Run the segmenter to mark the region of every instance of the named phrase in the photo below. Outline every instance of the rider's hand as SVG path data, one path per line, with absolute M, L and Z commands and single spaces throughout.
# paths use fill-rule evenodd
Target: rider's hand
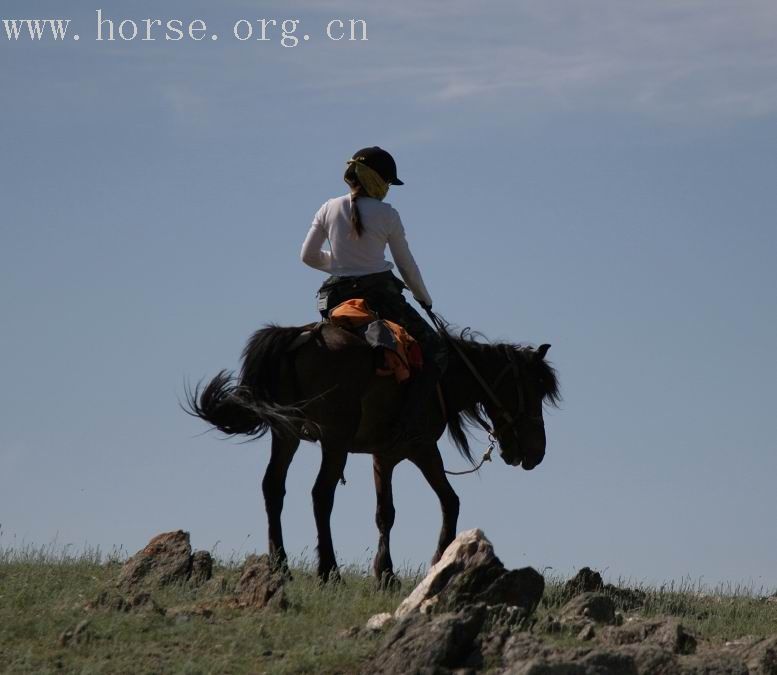
M 427 303 L 421 300 L 417 300 L 423 309 L 427 311 L 431 311 L 432 309 L 432 305 L 431 303 Z

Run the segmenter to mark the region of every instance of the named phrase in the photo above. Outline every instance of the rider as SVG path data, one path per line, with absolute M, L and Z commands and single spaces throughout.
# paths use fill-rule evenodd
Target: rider
M 393 435 L 396 439 L 411 439 L 423 435 L 422 403 L 432 394 L 445 366 L 445 348 L 437 333 L 405 299 L 402 290 L 408 287 L 416 300 L 426 309 L 431 309 L 432 300 L 408 245 L 399 213 L 384 200 L 390 185 L 404 185 L 398 178 L 395 159 L 382 148 L 375 146 L 358 150 L 347 163 L 344 178 L 350 189 L 349 194 L 329 199 L 317 210 L 301 251 L 301 259 L 305 264 L 331 274 L 318 291 L 318 308 L 325 319 L 328 311 L 349 298 L 363 298 L 380 317 L 400 324 L 420 343 L 424 364 L 420 373 L 411 378 L 400 416 L 394 426 Z M 395 265 L 385 259 L 385 248 L 387 244 L 404 283 L 390 271 Z M 329 241 L 329 250 L 321 249 L 325 241 Z

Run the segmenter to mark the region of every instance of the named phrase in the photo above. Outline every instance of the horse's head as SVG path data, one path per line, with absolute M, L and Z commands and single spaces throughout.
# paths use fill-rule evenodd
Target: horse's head
M 502 459 L 508 464 L 530 470 L 542 462 L 545 453 L 546 441 L 543 417 L 543 401 L 556 405 L 559 397 L 558 382 L 553 368 L 545 361 L 545 356 L 551 345 L 543 344 L 536 349 L 526 347 L 518 348 L 511 345 L 501 345 L 502 367 L 492 386 L 496 401 L 487 398 L 482 404 L 491 421 Z

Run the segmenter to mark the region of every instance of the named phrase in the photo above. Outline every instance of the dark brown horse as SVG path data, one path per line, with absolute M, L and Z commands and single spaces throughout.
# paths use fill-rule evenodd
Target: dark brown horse
M 259 437 L 269 430 L 272 436 L 271 457 L 262 483 L 269 528 L 269 551 L 274 560 L 285 566 L 281 519 L 288 469 L 301 440 L 320 441 L 322 449 L 321 467 L 312 491 L 318 538 L 318 573 L 324 580 L 338 574 L 329 521 L 337 483 L 343 475 L 348 453 L 372 453 L 377 501 L 376 521 L 380 536 L 373 569 L 377 577 L 385 581 L 394 578 L 389 539 L 395 516 L 392 491 L 392 472 L 399 462 L 409 458 L 421 471 L 441 502 L 443 522 L 433 562 L 437 561 L 455 536 L 460 501 L 447 479 L 437 441 L 446 428 L 462 455 L 472 462 L 465 426 L 476 421 L 487 427 L 483 414 L 490 419 L 502 458 L 509 465 L 531 470 L 543 460 L 546 442 L 543 418 L 543 400 L 555 405 L 560 396 L 555 371 L 544 359 L 550 344 L 535 349 L 508 344 L 489 344 L 477 341 L 465 332 L 451 339 L 450 361 L 442 382 L 444 404 L 435 396 L 426 401 L 429 439 L 392 445 L 388 442 L 390 426 L 399 410 L 404 388 L 391 377 L 376 376 L 376 352 L 357 336 L 328 324 L 316 326 L 290 327 L 269 326 L 255 333 L 244 348 L 242 368 L 238 378 L 223 370 L 204 389 L 186 393 L 189 411 L 226 433 Z

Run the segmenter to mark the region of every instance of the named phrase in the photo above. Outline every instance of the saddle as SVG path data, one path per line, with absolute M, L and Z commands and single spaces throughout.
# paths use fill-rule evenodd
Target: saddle
M 383 376 L 394 376 L 397 382 L 403 382 L 410 378 L 414 370 L 419 372 L 423 365 L 422 351 L 417 341 L 399 324 L 379 317 L 368 305 L 364 299 L 358 298 L 346 300 L 329 311 L 328 322 L 363 338 L 368 344 L 382 353 L 383 361 L 376 370 L 377 374 Z

